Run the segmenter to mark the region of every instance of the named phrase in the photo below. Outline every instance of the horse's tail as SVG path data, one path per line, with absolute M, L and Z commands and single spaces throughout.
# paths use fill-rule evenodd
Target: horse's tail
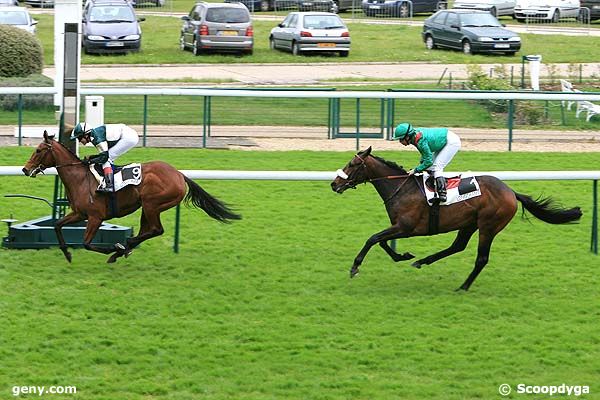
M 184 175 L 185 181 L 190 189 L 184 199 L 186 204 L 190 204 L 205 211 L 209 216 L 221 222 L 226 223 L 231 222 L 228 220 L 240 220 L 242 217 L 234 212 L 224 203 L 209 194 L 196 183 Z
M 545 222 L 553 224 L 561 224 L 573 222 L 578 220 L 582 217 L 582 212 L 580 208 L 576 207 L 568 209 L 558 207 L 554 205 L 554 201 L 550 198 L 542 198 L 535 200 L 529 196 L 521 194 L 515 192 L 516 198 L 522 203 L 524 210 L 526 209 L 537 218 Z

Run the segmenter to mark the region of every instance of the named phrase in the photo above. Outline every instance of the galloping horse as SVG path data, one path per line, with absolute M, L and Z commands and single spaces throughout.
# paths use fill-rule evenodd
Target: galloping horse
M 56 167 L 59 176 L 65 186 L 67 195 L 72 211 L 57 222 L 55 228 L 60 248 L 70 263 L 72 258 L 63 237 L 62 227 L 88 218 L 84 237 L 84 247 L 89 250 L 107 254 L 113 253 L 107 262 L 112 263 L 122 256 L 128 256 L 134 248 L 147 239 L 164 234 L 164 230 L 160 220 L 160 214 L 185 200 L 194 206 L 203 210 L 211 217 L 221 222 L 227 222 L 242 218 L 223 203 L 209 194 L 193 181 L 167 163 L 155 161 L 142 164 L 142 182 L 137 186 L 128 186 L 115 193 L 118 210 L 111 214 L 110 195 L 96 193 L 97 182 L 91 171 L 78 157 L 44 131 L 44 140 L 38 146 L 22 170 L 26 176 L 34 177 L 48 167 Z M 142 211 L 139 235 L 127 239 L 125 246 L 118 244 L 108 249 L 95 246 L 91 243 L 102 222 L 109 219 L 129 215 L 141 207 Z
M 553 224 L 563 224 L 579 220 L 582 215 L 580 208 L 563 209 L 554 207 L 551 199 L 534 200 L 529 196 L 516 193 L 501 181 L 493 176 L 478 176 L 481 195 L 452 205 L 439 207 L 439 233 L 443 233 L 458 230 L 458 235 L 450 247 L 414 262 L 412 266 L 419 268 L 461 251 L 465 249 L 472 235 L 479 229 L 479 241 L 477 255 L 474 269 L 465 281 L 457 290 L 468 290 L 488 261 L 491 245 L 494 238 L 511 220 L 518 208 L 517 201 L 521 202 L 524 208 L 542 221 Z M 372 155 L 370 147 L 355 155 L 331 184 L 333 191 L 340 193 L 361 183 L 371 182 L 383 200 L 392 226 L 371 236 L 356 257 L 350 272 L 351 278 L 356 275 L 364 258 L 372 246 L 379 244 L 395 262 L 415 258 L 411 253 L 398 254 L 387 244 L 388 240 L 408 237 L 429 235 L 429 207 L 421 188 L 417 177 L 408 175 L 401 166 Z

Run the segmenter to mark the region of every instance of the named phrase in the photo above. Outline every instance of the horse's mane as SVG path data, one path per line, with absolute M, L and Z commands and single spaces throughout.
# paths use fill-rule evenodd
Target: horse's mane
M 401 166 L 396 163 L 395 162 L 386 160 L 378 156 L 371 154 L 372 157 L 379 161 L 383 163 L 390 168 L 395 170 L 401 174 L 405 174 L 407 173 L 405 169 Z
M 71 154 L 75 159 L 80 160 L 80 159 L 77 154 L 72 151 L 71 150 L 71 149 L 60 142 L 60 141 L 53 138 L 52 140 L 56 143 L 60 145 L 60 147 L 61 147 L 68 151 L 67 152 Z

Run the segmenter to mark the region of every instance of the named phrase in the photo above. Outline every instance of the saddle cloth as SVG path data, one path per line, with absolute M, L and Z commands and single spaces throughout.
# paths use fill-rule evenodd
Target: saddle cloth
M 115 192 L 129 185 L 140 185 L 142 178 L 142 169 L 140 163 L 133 163 L 121 167 L 119 166 L 114 166 L 114 188 Z M 105 186 L 104 178 L 101 165 L 96 164 L 89 167 L 98 182 L 99 188 Z
M 446 178 L 447 201 L 440 205 L 449 205 L 470 199 L 481 195 L 479 184 L 475 177 L 470 175 L 460 175 L 456 177 Z M 426 197 L 429 204 L 433 204 L 433 199 L 437 197 L 433 184 L 433 177 L 424 171 L 423 176 L 423 184 Z

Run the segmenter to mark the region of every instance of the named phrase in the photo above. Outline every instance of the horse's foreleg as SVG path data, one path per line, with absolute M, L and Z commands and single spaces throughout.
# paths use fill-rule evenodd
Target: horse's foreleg
M 362 263 L 366 255 L 371 248 L 373 246 L 378 243 L 392 239 L 400 238 L 406 236 L 399 226 L 393 226 L 375 234 L 368 239 L 363 247 L 356 257 L 354 261 L 353 265 L 350 271 L 350 278 L 354 277 L 359 271 L 359 267 Z
M 458 252 L 465 250 L 469 241 L 473 234 L 477 230 L 477 226 L 472 227 L 464 228 L 459 231 L 457 236 L 453 243 L 447 248 L 443 250 L 416 261 L 411 264 L 413 267 L 419 268 L 423 265 L 428 265 L 441 259 L 449 256 Z
M 94 217 L 90 217 L 88 221 L 84 235 L 83 243 L 86 250 L 97 252 L 104 254 L 109 254 L 115 251 L 119 250 L 116 246 L 113 248 L 109 248 L 99 247 L 91 243 L 97 232 L 102 223 L 101 219 Z
M 414 258 L 414 256 L 410 252 L 406 252 L 402 254 L 400 254 L 396 252 L 388 245 L 387 241 L 383 241 L 379 242 L 379 244 L 394 261 L 396 262 L 408 260 Z
M 56 222 L 54 229 L 58 240 L 59 246 L 65 257 L 69 263 L 72 261 L 72 256 L 67 247 L 62 231 L 62 226 L 73 223 L 78 222 L 84 219 L 80 214 L 75 212 L 71 212 Z

